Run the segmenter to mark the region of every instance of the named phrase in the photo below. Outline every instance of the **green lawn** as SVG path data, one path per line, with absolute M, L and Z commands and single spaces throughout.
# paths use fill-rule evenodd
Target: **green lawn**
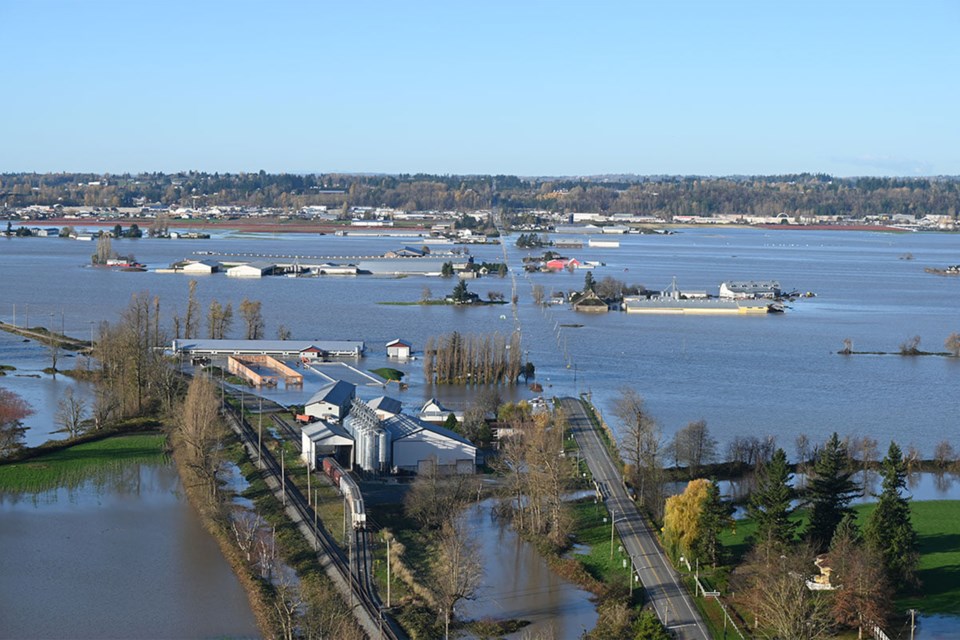
M 628 557 L 619 551 L 620 543 L 619 535 L 614 536 L 612 560 L 611 559 L 611 527 L 607 510 L 603 504 L 595 504 L 592 498 L 572 504 L 576 543 L 587 548 L 576 549 L 573 556 L 583 564 L 589 574 L 596 579 L 606 583 L 628 585 L 628 569 L 623 569 L 623 560 Z
M 897 604 L 903 610 L 914 608 L 926 614 L 951 614 L 960 615 L 960 501 L 924 501 L 911 503 L 913 524 L 918 533 L 920 558 L 918 574 L 921 584 L 918 595 L 898 599 Z M 862 505 L 857 508 L 862 524 L 876 505 Z
M 960 501 L 924 501 L 911 503 L 913 524 L 918 533 L 920 558 L 918 577 L 922 583 L 918 594 L 898 599 L 897 606 L 903 610 L 914 608 L 926 614 L 960 614 Z M 756 530 L 754 525 L 749 519 L 737 520 L 735 533 L 728 531 L 723 534 L 722 542 L 735 561 L 739 561 L 749 548 L 747 539 Z M 875 507 L 875 503 L 855 506 L 861 530 Z M 805 524 L 805 513 L 801 512 L 797 518 L 801 523 L 800 530 Z
M 26 492 L 44 491 L 62 486 L 77 486 L 99 473 L 115 469 L 125 464 L 138 462 L 145 463 L 159 463 L 165 460 L 165 436 L 158 434 L 136 434 L 116 436 L 80 444 L 29 459 L 0 466 L 0 490 Z

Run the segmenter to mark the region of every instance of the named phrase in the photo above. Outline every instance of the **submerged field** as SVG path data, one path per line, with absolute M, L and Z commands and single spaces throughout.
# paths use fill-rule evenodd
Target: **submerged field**
M 99 473 L 117 469 L 128 463 L 157 463 L 165 461 L 166 437 L 161 434 L 134 434 L 113 436 L 100 440 L 78 444 L 22 461 L 0 466 L 0 491 L 21 492 L 39 492 L 63 486 L 77 486 Z

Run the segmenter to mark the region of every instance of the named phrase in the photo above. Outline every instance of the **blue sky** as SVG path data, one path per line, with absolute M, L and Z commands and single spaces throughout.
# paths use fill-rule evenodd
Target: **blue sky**
M 216 171 L 504 173 L 525 175 L 658 174 L 766 174 L 808 171 L 847 175 L 960 175 L 960 3 L 954 1 L 654 2 L 382 2 L 104 1 L 0 0 L 4 87 L 0 103 L 0 171 Z

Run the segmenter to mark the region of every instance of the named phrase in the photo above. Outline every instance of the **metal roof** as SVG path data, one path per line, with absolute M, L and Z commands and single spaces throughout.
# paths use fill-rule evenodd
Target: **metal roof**
M 392 441 L 408 437 L 422 431 L 428 431 L 441 436 L 475 448 L 471 442 L 462 436 L 448 429 L 429 423 L 407 414 L 399 414 L 385 419 L 380 422 L 381 426 L 390 432 Z
M 323 386 L 306 402 L 306 405 L 323 402 L 340 406 L 346 405 L 355 395 L 356 385 L 342 381 L 337 381 Z
M 318 442 L 331 437 L 337 437 L 346 438 L 352 441 L 352 436 L 341 426 L 325 422 L 321 420 L 302 427 L 302 433 L 308 437 L 312 442 Z
M 378 396 L 367 403 L 372 409 L 394 414 L 399 414 L 402 409 L 402 403 L 398 400 L 385 396 Z
M 202 339 L 174 340 L 174 349 L 188 351 L 209 351 L 251 353 L 299 353 L 313 346 L 322 351 L 333 353 L 345 353 L 362 352 L 365 344 L 361 341 L 338 341 L 252 340 L 226 339 L 222 340 Z

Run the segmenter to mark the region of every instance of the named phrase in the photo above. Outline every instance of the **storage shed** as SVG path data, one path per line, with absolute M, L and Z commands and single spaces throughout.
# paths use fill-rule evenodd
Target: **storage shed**
M 400 339 L 396 339 L 386 344 L 388 358 L 406 359 L 410 358 L 412 347 L 410 343 Z

